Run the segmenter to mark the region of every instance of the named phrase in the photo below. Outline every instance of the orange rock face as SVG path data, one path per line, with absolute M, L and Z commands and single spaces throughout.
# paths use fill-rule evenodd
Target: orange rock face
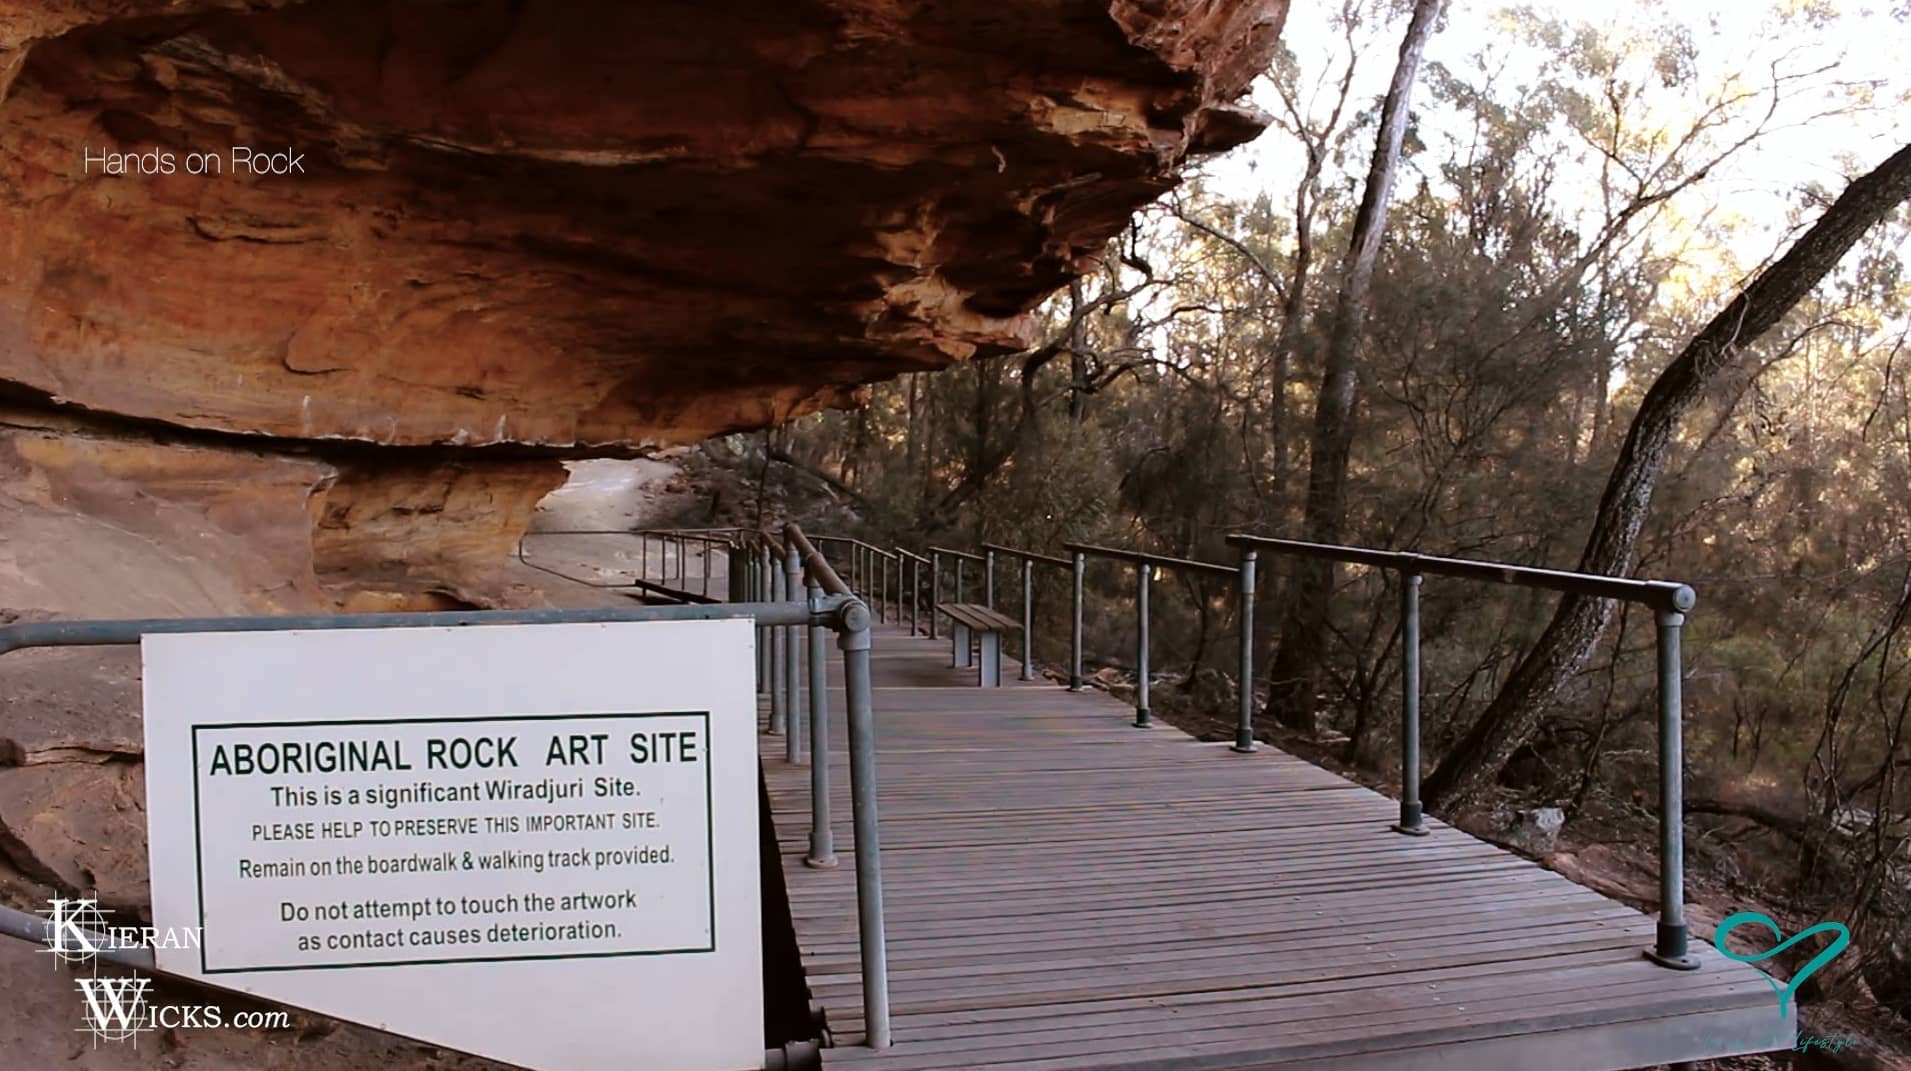
M 367 0 L 307 4 L 188 0 L 0 0 L 0 378 L 44 399 L 189 428 L 300 440 L 465 446 L 525 443 L 584 455 L 692 440 L 839 403 L 860 383 L 1027 345 L 1033 305 L 1064 282 L 1195 152 L 1224 148 L 1259 132 L 1256 117 L 1230 103 L 1265 62 L 1285 12 L 1285 0 L 1030 0 L 1004 4 L 845 0 L 632 4 L 617 0 L 484 0 L 459 6 Z
M 0 624 L 21 617 L 183 616 L 621 600 L 518 567 L 509 556 L 537 501 L 563 478 L 557 457 L 635 453 L 851 402 L 862 383 L 1029 345 L 1035 304 L 1073 277 L 1187 159 L 1258 134 L 1261 117 L 1232 103 L 1273 51 L 1287 0 L 460 0 L 0 0 Z M 136 650 L 18 651 L 0 659 L 0 900 L 25 908 L 89 890 L 134 912 L 146 898 Z M 191 1044 L 194 1067 L 481 1067 L 346 1027 L 317 1040 L 225 1031 Z M 73 1060 L 74 991 L 30 950 L 0 940 L 0 1030 L 23 1068 Z M 88 1067 L 150 1066 L 131 1046 L 88 1051 Z

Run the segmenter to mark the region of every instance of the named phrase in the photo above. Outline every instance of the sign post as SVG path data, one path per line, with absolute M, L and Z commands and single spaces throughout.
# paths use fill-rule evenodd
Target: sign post
M 653 1067 L 682 1071 L 737 1071 L 761 1066 L 763 1052 L 753 631 L 747 620 L 150 635 L 143 642 L 154 925 L 202 928 L 200 947 L 159 951 L 159 966 L 209 983 L 542 1071 Z

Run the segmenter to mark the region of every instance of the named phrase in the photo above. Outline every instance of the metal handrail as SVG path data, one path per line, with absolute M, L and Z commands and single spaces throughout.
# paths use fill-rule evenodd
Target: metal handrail
M 898 546 L 893 548 L 896 566 L 895 612 L 898 623 L 904 619 L 904 600 L 903 595 L 906 585 L 908 613 L 907 619 L 909 633 L 913 638 L 919 630 L 921 591 L 921 567 L 932 564 L 931 559 Z M 907 570 L 907 581 L 904 575 L 906 564 Z
M 850 544 L 873 552 L 879 555 L 894 558 L 894 553 L 890 550 L 854 537 L 827 535 L 817 535 L 811 537 L 816 543 L 835 542 Z
M 1202 561 L 1074 542 L 1064 542 L 1064 549 L 1094 557 L 1102 557 L 1142 564 L 1179 569 L 1233 577 L 1238 571 L 1237 567 Z
M 1623 578 L 1485 561 L 1424 555 L 1415 553 L 1321 544 L 1245 534 L 1230 534 L 1225 540 L 1232 545 L 1254 547 L 1276 553 L 1366 565 L 1418 575 L 1441 575 L 1485 582 L 1541 588 L 1579 595 L 1641 603 L 1658 611 L 1684 613 L 1694 608 L 1697 599 L 1693 588 L 1681 582 Z
M 1420 587 L 1424 575 L 1448 576 L 1468 580 L 1546 589 L 1584 597 L 1607 598 L 1644 604 L 1655 611 L 1659 717 L 1660 910 L 1654 947 L 1645 953 L 1656 963 L 1677 969 L 1694 969 L 1699 963 L 1690 953 L 1683 884 L 1682 636 L 1685 614 L 1697 604 L 1694 589 L 1681 582 L 1615 577 L 1397 551 L 1304 542 L 1239 533 L 1226 536 L 1227 543 L 1241 548 L 1244 574 L 1249 575 L 1257 551 L 1365 565 L 1399 573 L 1402 643 L 1401 821 L 1393 828 L 1405 834 L 1424 834 L 1420 781 Z M 1252 681 L 1252 645 L 1243 641 L 1241 680 Z
M 527 532 L 521 534 L 516 545 L 515 554 L 517 561 L 525 567 L 590 587 L 606 589 L 627 586 L 621 583 L 603 583 L 583 577 L 572 575 L 550 567 L 539 564 L 526 556 L 526 540 L 541 533 Z M 635 534 L 628 531 L 581 531 L 557 534 L 596 535 L 615 535 L 630 536 Z
M 851 589 L 839 576 L 827 560 L 805 535 L 797 524 L 789 522 L 785 529 L 789 539 L 799 554 L 813 584 L 819 585 L 826 594 L 852 595 Z M 818 536 L 817 541 L 831 540 L 857 542 L 840 537 Z
M 975 561 L 979 562 L 984 561 L 984 556 L 976 553 L 945 547 L 932 545 L 928 548 L 932 554 L 938 554 L 952 557 L 957 559 Z
M 710 620 L 734 617 L 755 617 L 772 625 L 807 624 L 816 611 L 806 607 L 724 604 L 706 605 L 611 607 L 582 609 L 525 609 L 139 619 L 59 619 L 16 623 L 0 626 L 0 655 L 28 647 L 137 645 L 143 635 L 206 632 L 239 632 L 472 626 L 593 622 Z M 823 613 L 838 617 L 851 600 L 838 597 L 823 607 Z M 846 627 L 833 620 L 827 627 Z
M 1362 547 L 1324 544 L 1239 533 L 1225 537 L 1241 554 L 1236 566 L 1077 542 L 1065 542 L 1070 560 L 983 542 L 987 602 L 993 606 L 993 559 L 997 553 L 1020 558 L 1024 564 L 1024 679 L 1029 679 L 1032 572 L 1033 562 L 1072 566 L 1073 584 L 1070 691 L 1083 690 L 1083 583 L 1087 556 L 1105 557 L 1134 564 L 1137 577 L 1137 726 L 1149 725 L 1149 588 L 1154 568 L 1173 568 L 1236 578 L 1240 621 L 1240 677 L 1235 752 L 1254 751 L 1253 627 L 1258 552 L 1331 560 L 1392 570 L 1401 575 L 1402 665 L 1401 801 L 1398 833 L 1426 835 L 1420 791 L 1420 652 L 1419 591 L 1423 576 L 1432 575 L 1558 591 L 1576 596 L 1617 599 L 1649 606 L 1656 616 L 1660 726 L 1660 913 L 1655 944 L 1646 954 L 1660 965 L 1687 970 L 1698 964 L 1690 954 L 1683 893 L 1682 672 L 1681 638 L 1685 615 L 1697 602 L 1691 586 L 1674 581 L 1616 577 Z M 947 547 L 929 548 L 936 562 L 946 553 L 957 561 L 957 601 L 961 601 L 961 563 L 979 556 Z M 930 636 L 935 637 L 934 608 L 940 601 L 940 570 L 935 563 Z
M 1071 560 L 1059 557 L 993 543 L 984 542 L 978 545 L 986 552 L 993 552 L 1033 562 L 1066 568 L 1072 565 Z
M 941 546 L 932 545 L 928 547 L 931 581 L 928 636 L 932 639 L 938 638 L 937 617 L 943 602 L 941 595 L 941 559 L 946 556 L 954 560 L 954 581 L 955 603 L 963 602 L 963 565 L 967 560 L 989 564 L 989 559 L 980 554 Z M 993 569 L 986 569 L 987 583 L 984 604 L 993 609 Z
M 857 884 L 867 1045 L 885 1049 L 891 1042 L 874 771 L 874 725 L 870 671 L 870 617 L 865 603 L 845 591 L 812 592 L 807 599 L 749 600 L 707 605 L 648 606 L 572 609 L 539 609 L 142 619 L 31 621 L 0 626 L 0 654 L 37 647 L 137 645 L 147 634 L 485 626 L 490 625 L 702 620 L 752 618 L 760 631 L 807 629 L 812 637 L 810 669 L 811 711 L 826 710 L 828 690 L 818 633 L 835 630 L 843 653 L 850 736 L 853 822 L 857 840 Z M 0 906 L 0 935 L 43 942 L 48 931 L 44 919 Z M 732 592 L 761 595 L 768 579 L 756 567 L 731 569 Z M 733 564 L 740 565 L 745 554 L 767 566 L 770 539 L 733 547 Z M 812 739 L 811 766 L 827 770 L 827 733 L 814 733 Z M 148 955 L 108 956 L 138 969 L 160 973 Z M 780 1049 L 765 1054 L 765 1066 L 785 1066 L 790 1054 Z M 813 574 L 825 580 L 833 574 L 826 561 L 814 554 Z M 792 525 L 789 550 L 795 554 L 803 541 Z
M 1127 562 L 1136 568 L 1136 727 L 1147 728 L 1151 723 L 1150 694 L 1150 594 L 1154 570 L 1163 567 L 1238 578 L 1241 592 L 1243 651 L 1251 649 L 1253 575 L 1251 564 L 1240 567 L 1076 542 L 1064 542 L 1064 548 L 1070 551 L 1073 577 L 1073 600 L 1070 690 L 1079 691 L 1083 688 L 1084 602 L 1085 558 L 1092 556 Z M 1237 726 L 1234 750 L 1242 752 L 1254 750 L 1251 722 L 1252 694 L 1251 677 L 1242 677 L 1241 725 Z
M 737 541 L 704 534 L 715 530 L 638 529 L 528 529 L 523 537 L 618 535 L 626 536 L 649 535 L 669 535 L 724 545 L 734 545 Z
M 870 611 L 794 521 L 785 525 L 792 584 L 800 584 L 798 566 L 807 577 L 809 599 L 813 605 L 830 598 L 848 598 L 845 619 L 859 621 L 861 629 L 838 637 L 847 681 L 845 704 L 850 751 L 849 759 L 864 1010 L 870 1048 L 887 1048 L 891 1040 L 877 804 L 877 775 L 871 671 Z M 822 632 L 812 626 L 808 631 L 809 722 L 812 822 L 807 865 L 826 868 L 837 865 L 831 832 L 828 692 Z M 790 748 L 794 756 L 802 725 L 792 706 Z
M 1022 611 L 1021 630 L 1022 653 L 1019 680 L 1037 680 L 1034 668 L 1034 597 L 1033 568 L 1037 563 L 1064 568 L 1072 567 L 1072 560 L 1014 547 L 985 542 L 979 545 L 987 557 L 985 568 L 989 581 L 989 604 L 993 605 L 994 556 L 999 554 L 1022 560 L 1021 579 Z
M 812 537 L 816 543 L 835 542 L 848 546 L 847 581 L 852 588 L 860 593 L 874 594 L 873 608 L 879 622 L 886 621 L 888 613 L 891 563 L 895 563 L 898 584 L 901 576 L 900 560 L 891 551 L 854 537 L 842 536 L 819 535 Z M 897 607 L 900 614 L 900 594 L 898 590 Z
M 627 586 L 683 602 L 718 602 L 711 594 L 710 547 L 721 547 L 727 553 L 740 544 L 739 539 L 714 533 L 748 533 L 746 529 L 545 529 L 526 531 L 519 536 L 516 549 L 517 560 L 524 566 L 577 583 L 597 588 L 610 589 Z M 565 536 L 620 536 L 637 539 L 639 547 L 636 576 L 630 583 L 603 583 L 539 564 L 526 556 L 526 541 L 534 538 Z M 685 544 L 692 542 L 702 545 L 700 582 L 696 590 L 692 590 L 686 564 L 689 557 Z M 650 542 L 662 539 L 664 548 L 660 555 L 663 576 L 661 582 L 650 577 Z M 670 582 L 670 547 L 673 540 L 677 549 L 676 559 L 678 566 L 675 587 Z

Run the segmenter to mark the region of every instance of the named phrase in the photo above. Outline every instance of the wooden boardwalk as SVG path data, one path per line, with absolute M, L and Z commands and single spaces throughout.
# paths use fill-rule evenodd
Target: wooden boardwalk
M 1762 974 L 1701 947 L 1702 969 L 1676 973 L 1645 961 L 1654 923 L 1639 913 L 1436 821 L 1425 839 L 1391 833 L 1398 806 L 1387 798 L 1266 746 L 1247 757 L 1165 726 L 1134 729 L 1131 710 L 1100 692 L 1071 693 L 1046 680 L 976 689 L 973 672 L 949 669 L 949 644 L 879 629 L 873 658 L 894 1046 L 880 1053 L 863 1048 L 848 777 L 839 660 L 832 649 L 833 793 L 838 870 L 807 868 L 808 770 L 785 763 L 781 737 L 762 737 L 763 764 L 807 978 L 834 1037 L 825 1068 L 914 1069 L 1264 1068 L 1619 1069 L 1753 1051 L 1792 1035 Z

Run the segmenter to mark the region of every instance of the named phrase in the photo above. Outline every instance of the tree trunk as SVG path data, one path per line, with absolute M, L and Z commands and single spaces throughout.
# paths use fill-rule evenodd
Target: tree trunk
M 1855 180 L 1819 220 L 1780 259 L 1765 269 L 1683 349 L 1650 388 L 1632 422 L 1610 475 L 1577 569 L 1585 573 L 1626 575 L 1673 437 L 1682 418 L 1701 398 L 1715 379 L 1808 294 L 1865 232 L 1911 196 L 1911 145 L 1905 146 L 1870 173 Z M 1427 806 L 1447 812 L 1465 805 L 1497 777 L 1508 757 L 1524 743 L 1570 677 L 1583 665 L 1614 613 L 1613 601 L 1563 596 L 1547 629 L 1465 736 L 1426 781 L 1423 792 Z
M 905 453 L 904 472 L 908 481 L 915 481 L 920 467 L 922 432 L 920 421 L 920 373 L 911 373 L 907 375 L 908 384 L 907 395 Z
M 1345 488 L 1354 427 L 1360 341 L 1370 298 L 1372 278 L 1385 229 L 1387 210 L 1408 118 L 1411 94 L 1424 51 L 1440 10 L 1442 0 L 1416 0 L 1383 108 L 1374 154 L 1353 228 L 1347 264 L 1342 277 L 1314 420 L 1303 521 L 1308 539 L 1330 544 L 1340 540 L 1345 519 Z M 1313 732 L 1328 609 L 1336 572 L 1333 563 L 1309 558 L 1296 561 L 1279 646 L 1273 665 L 1269 705 L 1276 719 L 1288 727 Z
M 1277 526 L 1284 525 L 1288 515 L 1287 492 L 1291 462 L 1287 428 L 1288 389 L 1294 355 L 1301 336 L 1306 310 L 1305 298 L 1313 259 L 1313 191 L 1317 187 L 1326 152 L 1326 145 L 1308 145 L 1308 164 L 1296 191 L 1294 209 L 1295 245 L 1289 282 L 1282 309 L 1282 321 L 1276 339 L 1270 386 L 1271 404 L 1269 434 L 1273 441 L 1272 516 Z

